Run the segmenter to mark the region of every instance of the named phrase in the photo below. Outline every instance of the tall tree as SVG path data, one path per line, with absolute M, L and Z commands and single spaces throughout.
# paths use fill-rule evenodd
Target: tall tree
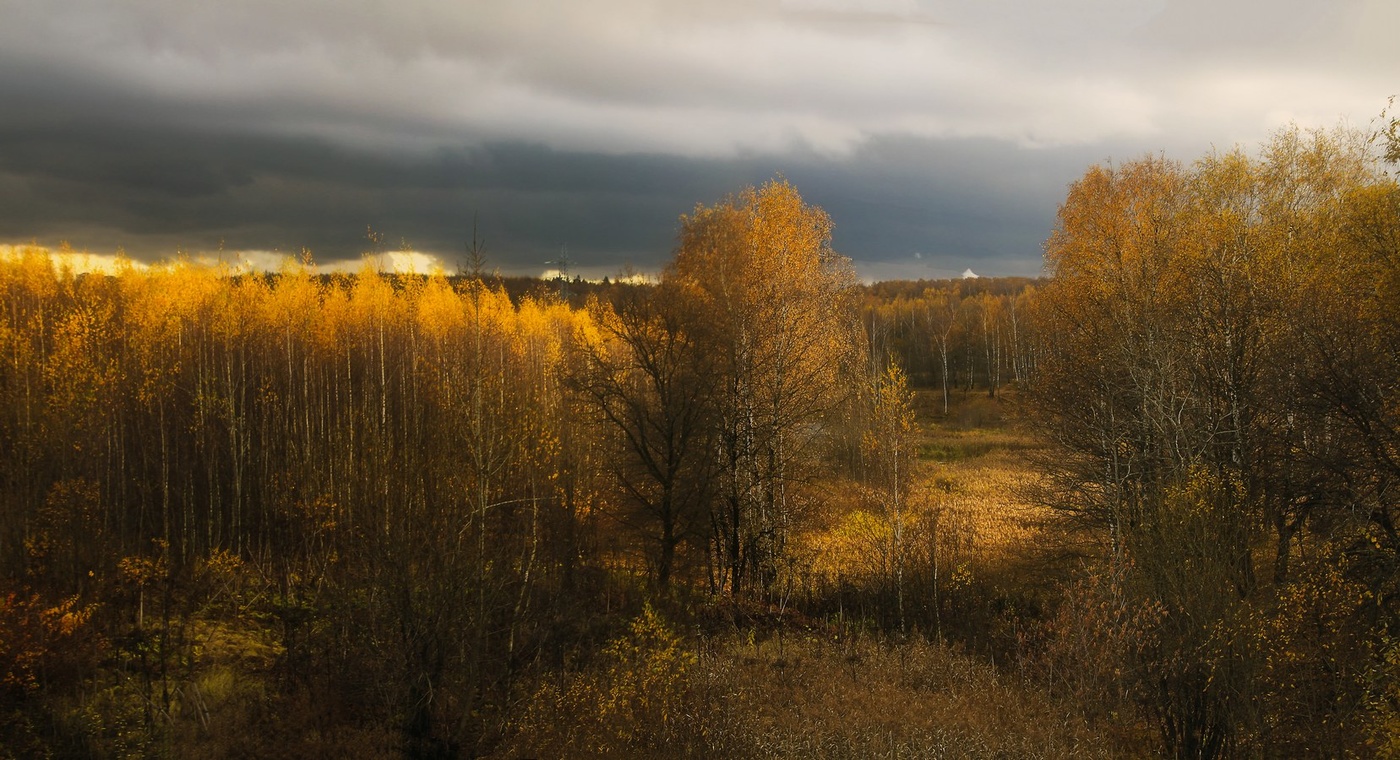
M 857 365 L 860 329 L 849 303 L 854 277 L 849 261 L 830 249 L 831 221 L 824 211 L 807 205 L 788 181 L 775 179 L 757 190 L 750 188 L 711 207 L 701 206 L 682 219 L 681 246 L 663 278 L 683 301 L 695 330 L 697 349 L 713 357 L 717 416 L 718 502 L 712 513 L 712 536 L 723 583 L 737 596 L 750 578 L 762 589 L 773 581 L 799 502 L 795 488 L 809 476 L 823 417 L 842 397 L 841 375 Z
M 616 435 L 621 445 L 611 467 L 629 505 L 616 514 L 623 524 L 645 536 L 655 550 L 651 555 L 657 585 L 667 589 L 682 542 L 703 536 L 712 479 L 712 387 L 707 356 L 695 346 L 692 326 L 685 324 L 670 285 L 653 288 L 628 290 L 612 305 L 594 301 L 589 305 L 593 323 L 604 339 L 582 347 L 585 363 L 575 380 Z

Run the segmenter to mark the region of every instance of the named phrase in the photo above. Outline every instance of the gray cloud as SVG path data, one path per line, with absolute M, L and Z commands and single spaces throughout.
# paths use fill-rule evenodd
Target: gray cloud
M 325 261 L 352 259 L 367 249 L 366 226 L 383 233 L 389 246 L 407 245 L 452 262 L 470 237 L 474 217 L 494 259 L 508 271 L 537 271 L 565 247 L 581 267 L 606 274 L 627 263 L 655 270 L 674 247 L 679 214 L 781 173 L 835 218 L 837 248 L 864 261 L 911 259 L 916 251 L 952 270 L 979 261 L 984 268 L 1020 274 L 1035 266 L 1059 188 L 1048 175 L 1042 185 L 1008 188 L 974 180 L 1011 171 L 1022 152 L 996 143 L 905 141 L 872 143 L 851 159 L 835 160 L 816 155 L 748 157 L 719 160 L 647 154 L 615 155 L 560 151 L 534 144 L 498 143 L 415 154 L 378 153 L 337 146 L 324 140 L 75 125 L 65 129 L 1 128 L 0 205 L 27 213 L 0 214 L 0 238 L 63 241 L 102 253 L 121 245 L 139 257 L 170 255 L 176 250 L 279 250 L 290 254 L 306 246 Z M 1067 173 L 1082 162 L 1066 160 Z
M 1091 162 L 1164 150 L 1188 159 L 1211 147 L 1256 141 L 1287 121 L 1330 125 L 1342 116 L 1364 125 L 1388 95 L 1390 41 L 1400 10 L 1385 0 L 1307 3 L 1134 0 L 870 0 L 685 1 L 339 2 L 193 4 L 171 0 L 0 0 L 0 242 L 65 240 L 100 252 L 122 246 L 140 258 L 187 250 L 313 250 L 323 261 L 353 258 L 366 247 L 365 226 L 451 261 L 469 236 L 474 214 L 496 260 L 506 271 L 534 271 L 565 246 L 582 267 L 604 272 L 627 262 L 654 269 L 674 246 L 677 214 L 781 171 L 837 221 L 836 246 L 861 260 L 946 276 L 970 266 L 981 273 L 1033 274 L 1063 188 Z

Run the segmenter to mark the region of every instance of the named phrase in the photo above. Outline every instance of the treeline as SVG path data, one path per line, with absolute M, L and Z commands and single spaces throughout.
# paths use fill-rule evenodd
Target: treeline
M 478 281 L 453 289 L 443 278 L 385 277 L 373 271 L 322 281 L 294 264 L 277 276 L 233 275 L 185 264 L 77 278 L 38 253 L 23 253 L 3 264 L 0 390 L 0 556 L 8 589 L 3 652 L 8 707 L 32 705 L 31 695 L 60 698 L 70 689 L 112 691 L 115 712 L 57 726 L 53 712 L 11 712 L 11 740 L 53 738 L 80 743 L 62 751 L 104 754 L 139 738 L 155 750 L 178 711 L 190 709 L 192 645 L 251 638 L 247 651 L 275 651 L 278 677 L 308 695 L 332 723 L 365 711 L 402 730 L 410 747 L 468 739 L 472 716 L 498 706 L 523 658 L 535 657 L 557 605 L 573 603 L 579 556 L 593 556 L 584 530 L 597 488 L 597 443 L 583 433 L 575 397 L 563 391 L 562 357 L 585 330 L 586 316 L 558 304 L 526 300 L 519 305 Z M 259 624 L 197 638 L 201 611 L 225 605 Z
M 479 277 L 357 275 L 324 277 L 293 261 L 276 275 L 236 274 L 186 263 L 77 276 L 40 250 L 22 250 L 0 263 L 0 663 L 0 735 L 18 754 L 180 754 L 202 735 L 211 656 L 244 688 L 273 689 L 278 716 L 243 714 L 252 732 L 224 717 L 223 752 L 263 754 L 284 743 L 294 755 L 385 745 L 420 757 L 482 752 L 503 736 L 524 679 L 587 650 L 600 614 L 639 579 L 663 596 L 675 580 L 729 598 L 765 599 L 785 568 L 786 542 L 819 498 L 812 485 L 822 465 L 846 466 L 862 456 L 855 408 L 871 402 L 848 262 L 829 251 L 830 220 L 780 181 L 684 216 L 680 250 L 657 286 L 616 288 L 611 299 L 576 309 L 545 293 L 517 297 Z
M 1023 384 L 1032 376 L 1041 350 L 1032 312 L 1040 281 L 1020 277 L 880 282 L 860 287 L 860 307 L 875 366 L 894 362 L 906 369 L 914 383 L 942 390 L 942 413 L 948 414 L 951 393 L 981 390 L 994 397 L 1003 385 Z
M 1155 157 L 1093 168 L 1071 186 L 1046 249 L 1051 278 L 1037 294 L 1036 325 L 1042 336 L 1029 407 L 1058 452 L 1045 460 L 1046 499 L 1098 547 L 1093 563 L 1061 608 L 1051 649 L 1062 657 L 1061 676 L 1082 698 L 1112 711 L 1133 704 L 1150 719 L 1167 753 L 1178 757 L 1395 755 L 1400 675 L 1400 533 L 1400 187 L 1384 173 L 1364 135 L 1282 131 L 1253 156 L 1241 150 L 1212 153 L 1189 165 Z

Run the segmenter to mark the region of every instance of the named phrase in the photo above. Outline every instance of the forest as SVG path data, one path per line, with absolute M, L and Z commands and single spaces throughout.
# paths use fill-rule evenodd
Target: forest
M 308 254 L 269 274 L 183 261 L 78 274 L 68 254 L 17 246 L 0 266 L 0 757 L 1400 757 L 1400 193 L 1395 136 L 1285 129 L 1254 150 L 1215 151 L 1188 164 L 1157 156 L 1091 167 L 1069 187 L 1045 246 L 1045 277 L 858 283 L 850 261 L 831 249 L 832 220 L 780 178 L 681 215 L 675 253 L 658 278 L 572 288 L 489 276 L 479 247 L 467 272 L 321 274 Z

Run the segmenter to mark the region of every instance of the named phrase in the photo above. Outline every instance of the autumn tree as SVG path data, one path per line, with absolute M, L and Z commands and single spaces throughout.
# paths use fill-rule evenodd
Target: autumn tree
M 824 212 L 805 203 L 788 181 L 776 180 L 682 217 L 680 250 L 662 278 L 687 308 L 697 349 L 712 358 L 715 384 L 717 500 L 711 515 L 713 549 L 718 571 L 715 581 L 738 596 L 749 581 L 762 590 L 773 581 L 788 535 L 804 501 L 799 486 L 810 476 L 824 417 L 843 395 L 841 378 L 857 362 L 858 327 L 847 304 L 854 278 L 849 262 L 830 249 L 831 221 Z
M 865 435 L 864 447 L 871 464 L 870 489 L 879 514 L 888 526 L 888 541 L 885 550 L 889 585 L 893 588 L 895 600 L 895 619 L 900 632 L 906 631 L 905 598 L 906 568 L 909 550 L 907 537 L 914 513 L 911 504 L 917 456 L 913 399 L 905 374 L 896 364 L 890 363 L 884 372 L 871 378 L 873 405 L 870 426 Z
M 959 311 L 959 300 L 954 294 L 944 291 L 927 291 L 924 297 L 924 306 L 921 310 L 920 316 L 932 340 L 936 344 L 939 363 L 939 377 L 942 390 L 943 412 L 946 416 L 949 410 L 950 377 L 949 362 L 952 335 L 957 324 L 956 318 Z
M 659 588 L 668 588 L 676 562 L 678 549 L 688 540 L 705 537 L 712 473 L 713 399 L 709 359 L 696 344 L 698 327 L 685 323 L 671 284 L 626 293 L 615 305 L 593 300 L 588 308 L 601 339 L 581 346 L 584 363 L 573 379 L 620 442 L 611 465 L 627 506 L 615 513 L 623 524 L 643 535 L 655 549 L 648 552 Z
M 1360 201 L 1386 193 L 1364 144 L 1347 134 L 1282 131 L 1254 158 L 1239 150 L 1208 155 L 1189 167 L 1157 157 L 1091 170 L 1071 187 L 1045 255 L 1055 278 L 1037 295 L 1045 346 L 1032 387 L 1043 431 L 1060 445 L 1051 467 L 1062 512 L 1103 539 L 1106 560 L 1141 611 L 1158 621 L 1128 667 L 1142 705 L 1154 717 L 1167 750 L 1182 757 L 1231 755 L 1251 746 L 1284 747 L 1297 736 L 1269 732 L 1279 718 L 1257 709 L 1279 695 L 1261 673 L 1285 658 L 1270 641 L 1252 639 L 1260 620 L 1296 620 L 1287 605 L 1337 587 L 1327 572 L 1299 577 L 1290 568 L 1300 544 L 1324 552 L 1377 530 L 1367 544 L 1384 547 L 1389 504 L 1370 484 L 1387 465 L 1359 454 L 1386 448 L 1373 435 L 1388 425 L 1384 399 L 1390 386 L 1375 373 L 1389 350 L 1363 341 L 1383 332 L 1372 288 L 1358 287 L 1357 266 L 1373 266 L 1378 257 L 1363 254 L 1357 240 L 1391 235 L 1385 215 L 1369 216 Z M 1305 706 L 1294 691 L 1292 705 L 1325 722 L 1357 715 L 1367 688 L 1353 669 L 1348 682 Z M 1332 648 L 1309 655 L 1331 660 L 1332 667 L 1301 656 L 1291 660 L 1299 678 L 1313 666 L 1348 673 Z M 1315 618 L 1312 624 L 1338 648 L 1345 644 L 1336 617 Z M 1342 732 L 1328 753 L 1348 752 L 1356 733 Z M 1269 548 L 1274 572 L 1264 577 L 1254 566 Z M 1353 601 L 1351 625 L 1369 625 Z M 1367 564 L 1333 556 L 1357 572 Z M 1369 520 L 1354 520 L 1362 503 Z M 1383 282 L 1384 265 L 1369 272 Z

